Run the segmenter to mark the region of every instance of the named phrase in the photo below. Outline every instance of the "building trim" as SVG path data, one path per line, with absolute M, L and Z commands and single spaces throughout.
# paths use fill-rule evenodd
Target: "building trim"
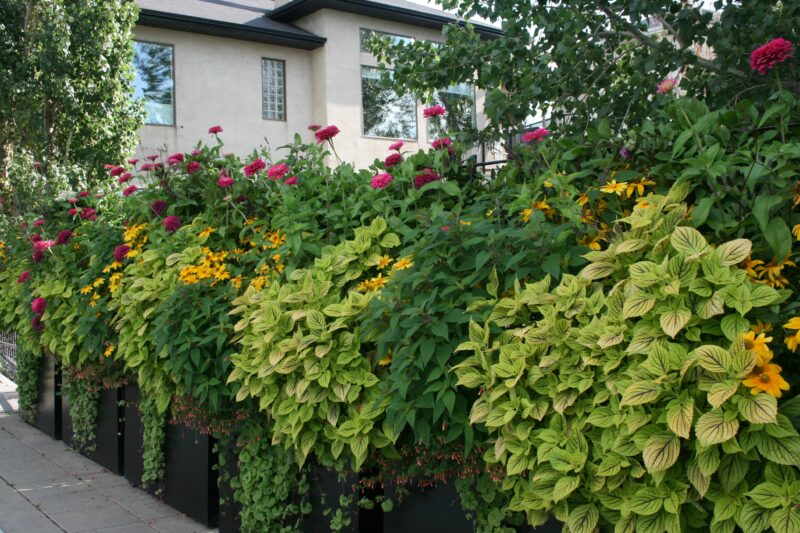
M 466 21 L 453 18 L 444 14 L 440 15 L 398 6 L 366 0 L 293 0 L 265 14 L 268 18 L 281 22 L 289 23 L 324 8 L 353 13 L 374 18 L 394 21 L 416 26 L 434 29 L 440 29 L 450 23 L 465 27 Z M 503 35 L 502 30 L 491 26 L 473 23 L 476 32 L 484 38 L 497 38 Z
M 138 25 L 189 32 L 263 43 L 308 50 L 316 49 L 324 45 L 327 39 L 301 30 L 296 33 L 292 32 L 207 19 L 191 16 L 164 12 L 148 9 L 141 9 L 139 14 Z

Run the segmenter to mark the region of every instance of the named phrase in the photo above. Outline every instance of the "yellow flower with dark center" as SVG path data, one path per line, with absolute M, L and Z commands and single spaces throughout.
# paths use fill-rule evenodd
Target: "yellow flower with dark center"
M 412 258 L 410 256 L 408 257 L 397 260 L 393 266 L 394 270 L 402 270 L 410 268 L 414 265 Z
M 532 208 L 527 208 L 523 210 L 521 212 L 523 222 L 529 222 L 532 214 L 533 210 Z
M 756 353 L 756 360 L 755 365 L 759 367 L 765 366 L 772 358 L 773 354 L 767 344 L 772 341 L 772 337 L 767 337 L 762 333 L 757 336 L 754 330 L 746 333 L 742 336 L 742 340 L 746 349 Z
M 773 364 L 767 364 L 763 367 L 755 367 L 753 370 L 742 382 L 745 386 L 751 388 L 751 393 L 754 395 L 764 392 L 777 398 L 782 397 L 782 391 L 789 390 L 789 385 L 780 374 L 781 370 L 780 366 Z
M 93 288 L 91 284 L 80 289 L 80 293 L 84 295 L 91 293 L 93 290 Z
M 580 220 L 582 223 L 589 224 L 593 223 L 595 220 L 594 214 L 590 211 L 586 211 L 581 214 Z
M 797 330 L 786 336 L 784 341 L 786 345 L 790 350 L 794 352 L 797 348 L 800 343 L 800 331 L 796 331 L 800 329 L 800 316 L 795 316 L 790 319 L 783 327 L 790 330 Z
M 112 270 L 116 270 L 122 267 L 122 263 L 120 263 L 116 261 L 115 261 L 103 269 L 102 273 L 108 273 L 112 271 Z M 130 256 L 130 250 L 127 255 Z
M 792 229 L 792 233 L 798 241 L 799 239 L 800 241 L 800 224 L 796 224 Z
M 765 263 L 760 260 L 754 260 L 749 256 L 739 265 L 744 268 L 748 276 L 753 280 L 760 280 L 761 274 L 756 270 Z
M 359 284 L 358 290 L 363 292 L 374 291 L 378 290 L 384 287 L 389 280 L 389 278 L 385 278 L 382 274 L 378 274 L 378 276 L 372 278 L 364 281 Z
M 240 275 L 230 279 L 230 283 L 233 287 L 237 289 L 237 290 L 240 289 L 243 281 L 243 277 Z
M 110 357 L 114 352 L 116 347 L 115 346 L 114 344 L 109 344 L 109 345 L 104 352 L 104 356 L 106 357 Z
M 627 183 L 623 182 L 618 183 L 615 179 L 612 179 L 600 188 L 601 192 L 609 194 L 616 194 L 618 197 L 626 193 L 627 187 Z
M 101 286 L 105 283 L 105 279 L 103 278 L 98 278 L 92 283 L 92 287 L 97 288 Z
M 89 301 L 89 306 L 93 308 L 96 307 L 97 304 L 100 298 L 99 294 L 95 293 L 94 293 L 91 298 L 90 303 Z
M 387 267 L 392 261 L 391 257 L 387 255 L 382 255 L 379 259 L 377 266 L 379 269 L 383 269 Z
M 468 221 L 461 220 L 458 222 L 462 225 L 467 225 L 467 226 L 472 224 L 472 222 Z
M 800 181 L 798 181 L 793 188 L 793 206 L 795 207 L 800 204 Z
M 642 196 L 644 193 L 645 187 L 655 185 L 655 182 L 646 178 L 640 180 L 637 178 L 628 184 L 626 190 L 626 197 L 631 197 L 635 191 L 638 196 Z
M 773 328 L 773 324 L 765 323 L 761 320 L 757 320 L 755 325 L 752 326 L 752 330 L 755 334 L 766 333 L 770 332 Z
M 586 246 L 592 250 L 596 250 L 598 251 L 602 248 L 600 242 L 602 239 L 599 235 L 591 236 L 587 234 L 582 237 L 578 242 L 578 243 Z
M 782 288 L 786 287 L 789 283 L 789 281 L 783 274 L 783 269 L 789 266 L 796 266 L 795 262 L 787 258 L 785 260 L 778 262 L 773 261 L 762 266 L 757 267 L 760 279 L 764 279 L 766 283 L 773 287 Z M 766 274 L 766 278 L 762 277 Z
M 393 353 L 392 349 L 389 349 L 386 356 L 379 360 L 378 363 L 381 366 L 386 366 L 390 365 L 393 359 Z
M 582 207 L 586 205 L 589 201 L 588 192 L 584 192 L 579 195 L 577 199 L 578 205 Z
M 212 233 L 216 231 L 215 228 L 211 227 L 206 227 L 206 228 L 202 230 L 199 234 L 200 239 L 201 238 L 206 238 Z
M 109 281 L 109 289 L 112 295 L 116 293 L 116 292 L 119 287 L 123 275 L 120 271 L 110 276 Z
M 133 258 L 139 255 L 139 250 L 132 249 L 130 250 L 129 250 L 126 257 L 129 258 Z

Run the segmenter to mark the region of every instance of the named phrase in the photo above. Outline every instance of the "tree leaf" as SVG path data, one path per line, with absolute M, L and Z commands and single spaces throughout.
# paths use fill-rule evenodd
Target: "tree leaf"
M 702 415 L 698 420 L 694 430 L 701 445 L 707 446 L 724 442 L 734 437 L 738 431 L 739 423 L 736 419 L 730 420 L 726 420 L 724 414 L 720 411 L 712 411 Z
M 664 433 L 653 434 L 646 442 L 643 452 L 643 458 L 646 468 L 651 472 L 656 472 L 668 469 L 677 461 L 680 451 L 680 443 L 678 437 L 671 433 Z

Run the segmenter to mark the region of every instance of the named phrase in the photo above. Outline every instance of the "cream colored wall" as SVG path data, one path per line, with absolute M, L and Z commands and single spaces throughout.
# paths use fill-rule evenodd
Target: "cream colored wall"
M 245 155 L 255 148 L 268 142 L 273 148 L 282 145 L 292 138 L 295 132 L 300 132 L 307 138 L 311 137 L 306 127 L 312 122 L 312 111 L 308 103 L 312 100 L 312 88 L 308 81 L 311 77 L 311 57 L 307 51 L 258 43 L 156 28 L 137 26 L 134 39 L 173 45 L 175 77 L 175 126 L 144 125 L 139 132 L 140 142 L 136 155 L 141 156 L 158 152 L 190 151 L 199 140 L 209 141 L 208 127 L 219 124 L 224 128 L 221 137 L 225 143 L 224 151 Z M 287 102 L 286 121 L 262 120 L 261 57 L 284 60 L 286 64 L 286 80 Z

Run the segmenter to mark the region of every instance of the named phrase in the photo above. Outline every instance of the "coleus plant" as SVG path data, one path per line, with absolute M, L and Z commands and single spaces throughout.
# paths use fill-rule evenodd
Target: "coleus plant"
M 461 386 L 480 389 L 481 395 L 471 409 L 471 422 L 485 425 L 493 440 L 484 460 L 504 466 L 507 475 L 502 486 L 513 494 L 509 508 L 526 512 L 531 524 L 542 524 L 551 513 L 564 522 L 571 533 L 587 533 L 612 524 L 615 532 L 650 532 L 700 530 L 731 533 L 737 526 L 748 533 L 772 528 L 776 532 L 800 532 L 800 436 L 787 417 L 781 413 L 775 396 L 781 396 L 780 368 L 769 363 L 772 354 L 763 343 L 752 343 L 746 314 L 754 307 L 772 306 L 784 297 L 780 291 L 750 282 L 738 264 L 749 255 L 751 244 L 743 238 L 712 247 L 696 229 L 679 225 L 686 220 L 685 187 L 676 186 L 665 196 L 651 196 L 622 221 L 629 229 L 616 235 L 607 249 L 586 254 L 589 264 L 576 276 L 566 275 L 553 289 L 549 277 L 522 287 L 518 282 L 512 295 L 496 301 L 486 324 L 470 324 L 470 339 L 458 348 L 474 354 L 455 368 Z
M 398 246 L 401 242 L 395 234 L 387 232 L 388 227 L 384 219 L 376 218 L 371 225 L 355 229 L 355 239 L 326 247 L 310 268 L 291 271 L 286 282 L 274 282 L 264 289 L 250 288 L 233 302 L 233 314 L 242 315 L 234 330 L 241 333 L 238 341 L 239 352 L 232 356 L 233 368 L 227 382 L 240 384 L 236 400 L 241 401 L 250 396 L 258 400 L 260 409 L 270 414 L 275 420 L 273 441 L 293 448 L 301 464 L 312 451 L 320 462 L 327 465 L 349 456 L 355 469 L 362 465 L 371 449 L 385 448 L 397 438 L 383 416 L 389 399 L 382 398 L 377 386 L 379 364 L 373 340 L 359 328 L 361 313 L 388 280 L 381 272 L 381 259 L 387 250 Z

